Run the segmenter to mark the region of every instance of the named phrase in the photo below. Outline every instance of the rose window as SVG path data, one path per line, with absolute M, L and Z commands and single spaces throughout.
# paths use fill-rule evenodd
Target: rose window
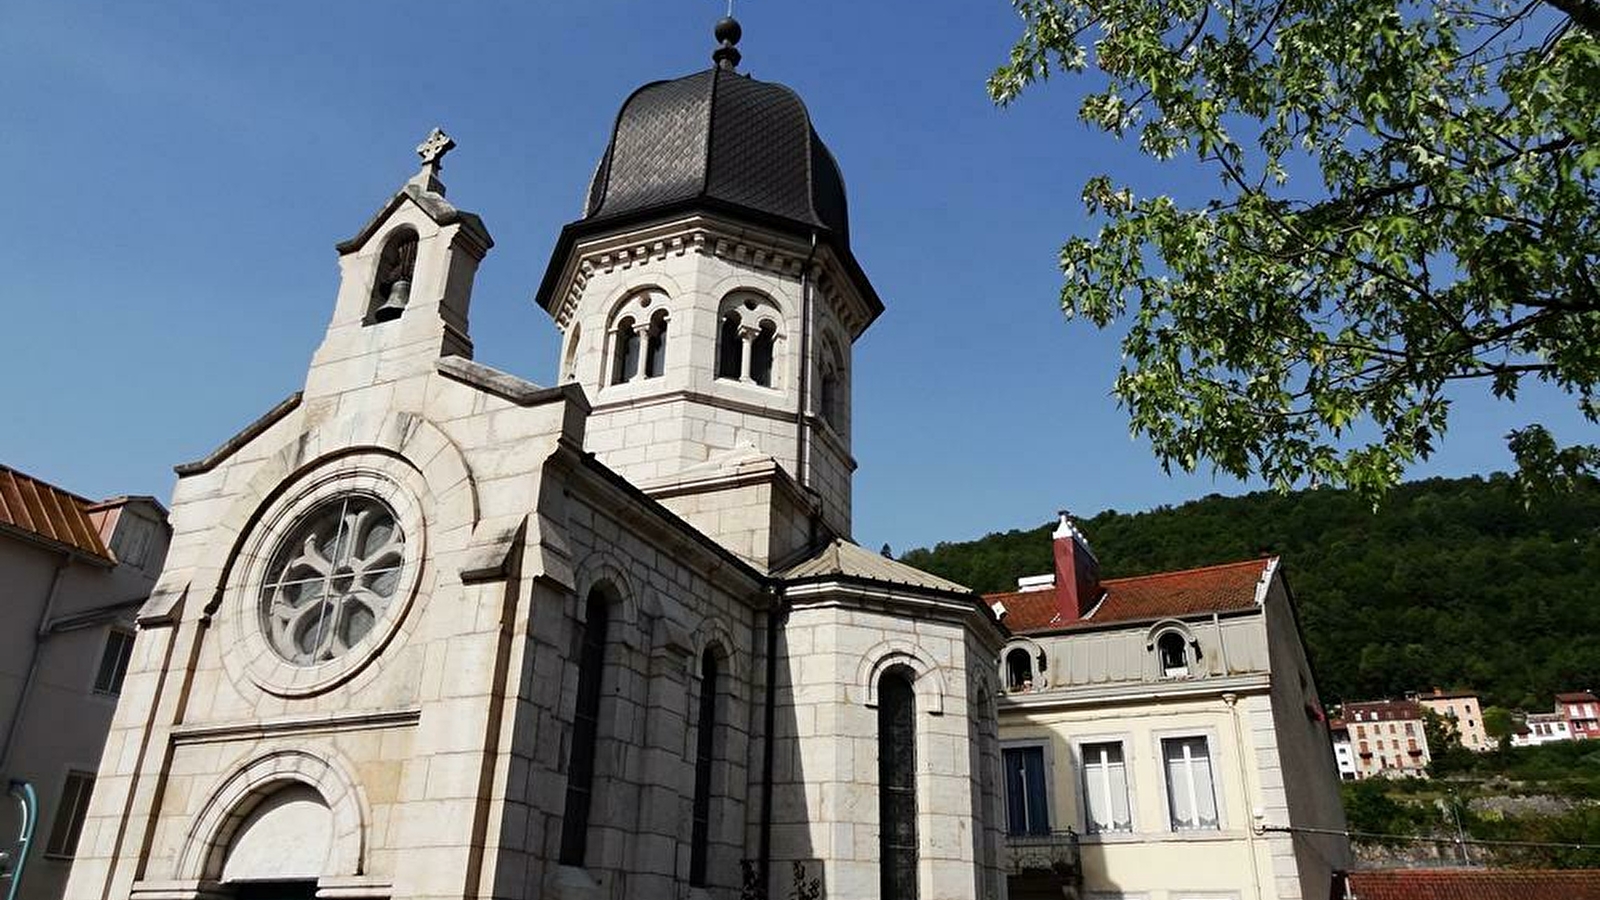
M 313 665 L 335 659 L 363 640 L 384 616 L 397 594 L 404 561 L 404 536 L 392 510 L 380 500 L 364 495 L 345 495 L 315 507 L 279 546 L 262 589 L 260 609 L 267 640 L 278 654 L 295 665 Z

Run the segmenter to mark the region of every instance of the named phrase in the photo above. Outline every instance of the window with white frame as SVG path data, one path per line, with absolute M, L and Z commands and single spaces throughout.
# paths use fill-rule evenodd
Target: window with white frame
M 1133 831 L 1124 748 L 1120 741 L 1085 743 L 1080 747 L 1085 815 L 1085 831 L 1091 834 L 1129 832 Z
M 1002 747 L 1007 815 L 1007 833 L 1017 835 L 1050 833 L 1048 794 L 1048 773 L 1043 745 Z
M 96 693 L 115 695 L 120 694 L 129 664 L 134 638 L 132 633 L 120 628 L 114 628 L 109 631 L 97 672 L 93 688 Z
M 1163 756 L 1171 827 L 1175 831 L 1216 830 L 1220 828 L 1211 760 L 1207 740 L 1203 736 L 1165 738 L 1161 742 Z

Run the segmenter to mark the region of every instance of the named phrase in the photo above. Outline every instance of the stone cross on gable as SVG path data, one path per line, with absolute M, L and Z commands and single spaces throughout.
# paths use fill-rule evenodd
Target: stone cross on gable
M 435 171 L 442 166 L 442 157 L 456 146 L 456 142 L 440 128 L 435 127 L 421 144 L 415 149 L 423 162 L 424 167 Z

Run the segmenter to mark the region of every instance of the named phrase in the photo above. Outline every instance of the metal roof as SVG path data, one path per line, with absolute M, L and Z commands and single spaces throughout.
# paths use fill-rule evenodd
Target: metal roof
M 90 519 L 90 501 L 8 467 L 0 466 L 0 529 L 10 530 L 39 541 L 109 562 L 113 559 Z
M 842 577 L 889 584 L 904 585 L 952 593 L 971 594 L 971 590 L 964 586 L 928 573 L 861 547 L 844 539 L 835 539 L 816 554 L 779 573 L 778 577 L 786 581 L 833 577 Z
M 843 182 L 836 162 L 813 129 L 805 106 L 792 89 L 737 73 L 730 67 L 717 66 L 685 77 L 646 84 L 626 100 L 617 117 L 611 139 L 590 186 L 584 219 L 605 219 L 698 201 L 831 231 L 842 245 L 848 239 L 848 217 Z

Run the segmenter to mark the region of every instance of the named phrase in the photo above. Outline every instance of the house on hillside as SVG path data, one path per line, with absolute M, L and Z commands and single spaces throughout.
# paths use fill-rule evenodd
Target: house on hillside
M 1330 733 L 1337 769 L 1341 780 L 1355 780 L 1358 776 L 1358 769 L 1355 759 L 1355 751 L 1350 738 L 1348 725 L 1343 719 L 1335 718 L 1329 722 Z
M 1469 691 L 1443 691 L 1435 686 L 1431 693 L 1419 693 L 1408 698 L 1416 701 L 1423 707 L 1451 721 L 1455 727 L 1461 746 L 1476 752 L 1487 752 L 1496 746 L 1484 727 L 1481 704 L 1476 694 Z
M 1424 726 L 1423 707 L 1415 701 L 1406 700 L 1398 701 L 1383 700 L 1344 703 L 1341 714 L 1349 729 L 1355 752 L 1358 778 L 1381 777 L 1427 777 L 1426 769 L 1431 757 Z
M 1086 539 L 1064 513 L 1053 536 L 1054 572 L 1020 579 L 1017 591 L 986 596 L 1013 634 L 1000 658 L 1003 693 L 998 700 L 1010 896 L 1015 900 L 1050 897 L 1260 897 L 1269 900 L 1306 900 L 1324 897 L 1333 872 L 1349 866 L 1349 847 L 1342 837 L 1261 831 L 1263 826 L 1345 828 L 1328 731 L 1280 560 L 1264 559 L 1139 577 L 1104 580 Z
M 1593 693 L 1586 691 L 1558 693 L 1555 698 L 1557 710 L 1567 723 L 1572 738 L 1576 740 L 1600 739 L 1600 702 Z
M 150 497 L 120 497 L 95 502 L 8 467 L 0 466 L 0 598 L 5 624 L 0 630 L 0 787 L 19 780 L 33 786 L 40 817 L 17 886 L 19 900 L 54 900 L 62 895 L 95 782 L 95 775 L 129 663 L 136 611 L 149 597 L 165 558 L 170 531 L 164 507 Z M 0 851 L 17 852 L 11 843 L 19 833 L 18 805 L 0 798 Z
M 1569 724 L 1561 711 L 1548 713 L 1533 713 L 1527 714 L 1521 726 L 1510 739 L 1512 746 L 1523 747 L 1573 740 Z

